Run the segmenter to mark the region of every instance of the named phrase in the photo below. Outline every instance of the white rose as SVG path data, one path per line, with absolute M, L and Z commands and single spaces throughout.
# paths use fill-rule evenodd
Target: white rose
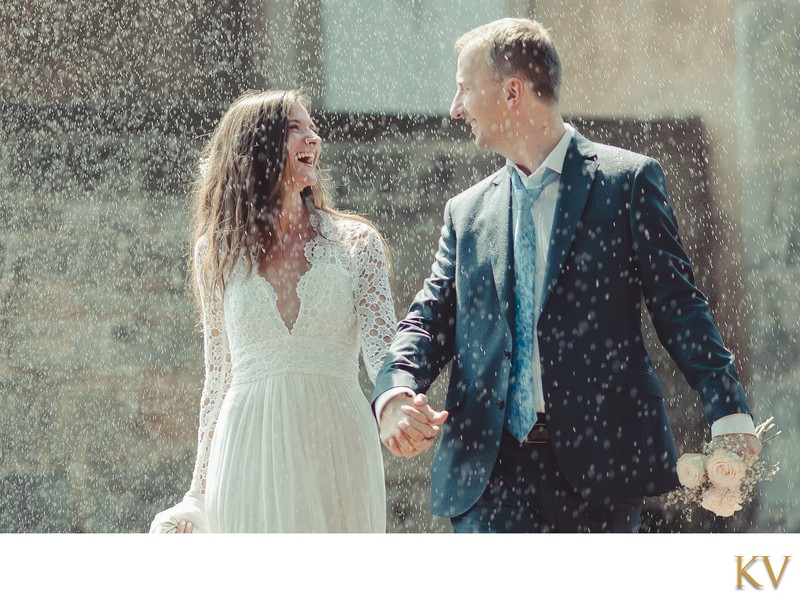
M 732 515 L 737 511 L 742 509 L 740 496 L 738 492 L 727 489 L 712 486 L 708 490 L 704 492 L 700 504 L 704 508 L 712 512 L 718 516 L 727 517 Z
M 691 453 L 684 454 L 678 459 L 676 469 L 679 480 L 682 485 L 689 488 L 695 488 L 703 483 L 705 472 L 705 466 L 703 456 L 699 454 Z
M 734 490 L 738 490 L 747 471 L 747 465 L 738 455 L 728 450 L 722 449 L 717 449 L 705 460 L 705 466 L 710 482 L 719 487 Z

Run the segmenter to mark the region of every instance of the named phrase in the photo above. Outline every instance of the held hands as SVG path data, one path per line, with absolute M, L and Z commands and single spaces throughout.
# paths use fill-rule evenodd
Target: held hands
M 397 457 L 411 458 L 421 453 L 431 447 L 440 431 L 440 426 L 448 417 L 448 411 L 435 412 L 427 403 L 426 394 L 418 394 L 412 398 L 408 395 L 404 394 L 395 397 L 387 402 L 381 414 L 380 425 L 380 438 L 383 444 Z

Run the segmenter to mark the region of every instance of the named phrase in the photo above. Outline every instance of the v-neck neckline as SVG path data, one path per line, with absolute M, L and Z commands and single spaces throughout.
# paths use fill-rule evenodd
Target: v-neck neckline
M 300 293 L 301 287 L 307 276 L 314 267 L 313 254 L 314 246 L 321 236 L 320 227 L 321 218 L 312 215 L 309 219 L 309 223 L 314 234 L 303 246 L 303 253 L 307 266 L 306 270 L 298 276 L 297 281 L 294 283 L 293 292 L 298 301 L 297 312 L 293 321 L 289 322 L 281 310 L 278 305 L 278 293 L 270 280 L 258 270 L 256 270 L 257 275 L 262 279 L 268 290 L 271 295 L 275 309 L 286 333 L 291 336 L 296 328 L 302 314 L 304 304 Z
M 256 273 L 264 283 L 271 295 L 273 304 L 279 318 L 287 334 L 291 336 L 296 328 L 302 314 L 304 302 L 300 294 L 301 285 L 314 266 L 312 262 L 307 259 L 309 265 L 305 272 L 302 273 L 295 284 L 293 290 L 298 302 L 297 312 L 291 324 L 289 323 L 278 305 L 278 294 L 270 280 L 260 273 Z

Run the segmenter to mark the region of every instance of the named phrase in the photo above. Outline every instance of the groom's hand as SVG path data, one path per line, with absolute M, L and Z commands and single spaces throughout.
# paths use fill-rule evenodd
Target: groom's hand
M 733 451 L 741 457 L 745 459 L 759 455 L 762 449 L 762 443 L 756 435 L 740 433 L 729 433 L 716 436 L 712 439 L 712 446 L 716 444 Z
M 429 407 L 425 394 L 417 394 L 414 398 L 404 394 L 395 397 L 387 402 L 381 414 L 380 427 L 380 437 L 382 442 L 395 456 L 410 458 L 419 454 L 431 447 L 440 431 L 440 426 L 447 418 L 449 414 L 445 411 L 438 412 Z

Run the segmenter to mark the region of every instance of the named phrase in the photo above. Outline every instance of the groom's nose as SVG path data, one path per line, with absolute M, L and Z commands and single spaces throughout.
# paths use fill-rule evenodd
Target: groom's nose
M 461 118 L 463 115 L 463 105 L 461 101 L 461 94 L 459 91 L 454 97 L 453 101 L 452 101 L 449 113 L 452 118 L 457 119 Z

